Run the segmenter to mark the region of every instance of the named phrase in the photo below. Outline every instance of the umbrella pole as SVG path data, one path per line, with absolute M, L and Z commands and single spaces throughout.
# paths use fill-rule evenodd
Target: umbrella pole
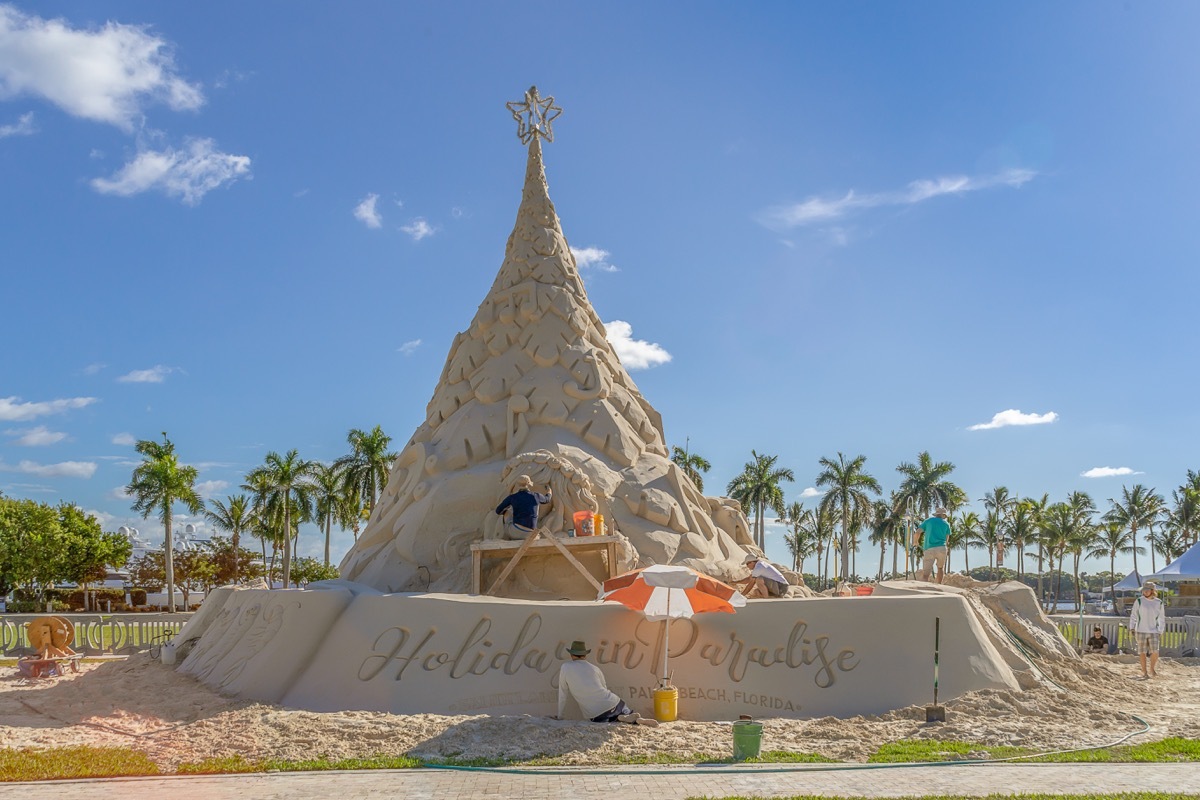
M 669 634 L 671 618 L 670 617 L 670 600 L 671 592 L 669 588 L 667 590 L 667 617 L 664 623 L 665 627 L 664 632 L 664 647 L 662 675 L 660 681 L 660 686 L 664 685 L 667 679 L 668 658 L 669 650 Z

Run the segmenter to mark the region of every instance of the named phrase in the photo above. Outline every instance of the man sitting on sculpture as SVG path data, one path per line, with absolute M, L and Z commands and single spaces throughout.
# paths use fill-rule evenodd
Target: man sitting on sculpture
M 771 564 L 755 555 L 749 554 L 744 561 L 745 565 L 751 569 L 751 574 L 746 578 L 734 583 L 735 588 L 748 598 L 764 598 L 773 597 L 777 598 L 786 596 L 789 584 L 781 572 Z
M 506 523 L 505 537 L 514 540 L 528 538 L 537 528 L 539 506 L 550 502 L 552 498 L 552 488 L 547 485 L 545 494 L 535 493 L 532 489 L 532 479 L 527 475 L 520 475 L 513 488 L 513 492 L 504 499 L 496 509 L 496 515 L 503 515 L 505 511 L 511 509 L 511 521 Z

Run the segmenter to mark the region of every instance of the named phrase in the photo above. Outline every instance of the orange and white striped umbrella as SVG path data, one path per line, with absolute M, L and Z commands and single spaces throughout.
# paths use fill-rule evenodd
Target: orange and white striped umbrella
M 618 602 L 634 610 L 641 611 L 652 621 L 673 618 L 688 618 L 697 613 L 710 612 L 734 613 L 736 608 L 745 606 L 746 598 L 731 586 L 687 567 L 667 565 L 655 565 L 616 576 L 605 581 L 598 600 Z
M 602 602 L 618 602 L 634 610 L 643 612 L 648 620 L 665 620 L 661 685 L 666 687 L 669 683 L 668 663 L 670 620 L 676 618 L 689 618 L 698 613 L 709 612 L 735 613 L 735 609 L 746 605 L 746 598 L 733 587 L 687 567 L 667 565 L 655 565 L 616 576 L 605 581 L 598 599 Z

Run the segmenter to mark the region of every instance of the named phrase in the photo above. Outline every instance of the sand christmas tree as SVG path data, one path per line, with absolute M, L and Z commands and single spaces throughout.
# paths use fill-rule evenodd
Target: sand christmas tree
M 723 580 L 741 576 L 743 556 L 752 545 L 744 514 L 734 500 L 705 497 L 669 456 L 660 416 L 640 393 L 607 340 L 603 324 L 590 303 L 548 191 L 540 140 L 553 141 L 551 122 L 562 110 L 532 87 L 521 102 L 510 103 L 528 157 L 521 203 L 501 268 L 469 327 L 455 337 L 425 419 L 393 464 L 387 487 L 364 531 L 341 564 L 342 576 L 386 591 L 468 591 L 471 542 L 504 536 L 494 509 L 520 475 L 530 475 L 536 487 L 552 486 L 553 502 L 543 508 L 540 523 L 551 534 L 567 534 L 575 511 L 588 510 L 604 515 L 610 532 L 623 536 L 620 569 L 663 563 L 688 565 Z M 531 559 L 518 568 L 504 594 L 517 597 L 587 597 L 594 592 L 560 560 Z

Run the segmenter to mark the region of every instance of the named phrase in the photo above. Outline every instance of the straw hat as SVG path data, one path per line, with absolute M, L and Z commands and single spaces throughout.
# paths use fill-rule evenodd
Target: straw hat
M 743 563 L 748 564 L 759 561 L 760 559 L 759 557 L 751 553 L 746 556 Z
M 1149 591 L 1153 592 L 1157 590 L 1156 584 L 1152 581 L 1145 581 L 1142 587 L 1143 592 Z
M 944 518 L 948 516 L 948 510 L 944 507 L 938 507 L 933 512 L 935 516 L 942 517 Z

